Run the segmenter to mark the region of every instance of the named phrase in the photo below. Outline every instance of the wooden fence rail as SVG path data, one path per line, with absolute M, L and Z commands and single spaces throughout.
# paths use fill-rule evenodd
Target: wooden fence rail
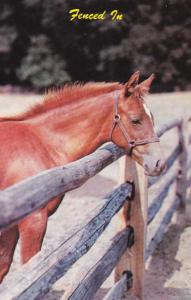
M 99 149 L 93 153 L 75 162 L 69 164 L 62 167 L 58 167 L 47 170 L 14 185 L 0 192 L 0 229 L 9 225 L 11 225 L 37 209 L 48 203 L 53 198 L 79 187 L 89 179 L 94 176 L 104 168 L 125 154 L 124 150 L 112 144 L 109 144 L 104 147 Z
M 73 300 L 87 300 L 92 299 L 95 293 L 102 284 L 107 278 L 115 267 L 118 261 L 121 257 L 123 253 L 127 250 L 128 244 L 128 240 L 130 232 L 130 228 L 128 228 L 117 234 L 113 240 L 111 245 L 107 251 L 103 256 L 102 259 L 97 262 L 81 279 L 77 287 L 65 295 L 64 294 L 64 299 Z
M 46 249 L 35 256 L 29 263 L 24 266 L 21 271 L 15 272 L 11 279 L 11 283 L 6 281 L 0 287 L 0 298 L 7 299 L 7 298 L 14 299 L 20 297 L 17 299 L 41 299 L 53 283 L 65 274 L 72 264 L 88 251 L 109 223 L 112 218 L 119 210 L 125 202 L 131 197 L 132 191 L 132 185 L 128 183 L 125 183 L 106 196 L 101 205 L 92 213 L 91 218 L 87 216 L 87 218 L 92 220 L 86 224 L 86 220 L 77 231 L 73 233 L 71 237 L 65 241 L 62 242 L 55 248 Z M 6 288 L 11 284 L 11 290 Z M 63 234 L 63 240 L 64 240 L 64 232 Z
M 158 187 L 156 196 L 152 197 L 152 201 L 150 201 L 150 204 L 148 210 L 148 224 L 152 221 L 157 213 L 160 209 L 166 197 L 171 186 L 175 181 L 177 179 L 178 173 L 177 167 L 176 165 L 172 167 L 166 175 L 166 176 L 161 178 L 159 187 Z M 156 194 L 155 190 L 155 186 L 151 186 L 149 191 L 151 195 L 152 194 Z
M 123 207 L 120 213 L 123 218 L 123 223 L 120 232 L 113 239 L 101 260 L 94 263 L 85 277 L 80 278 L 73 288 L 62 296 L 64 300 L 88 300 L 92 299 L 94 294 L 117 264 L 115 279 L 119 280 L 107 294 L 103 300 L 120 299 L 122 295 L 133 295 L 142 299 L 142 294 L 144 270 L 144 260 L 150 257 L 157 245 L 161 240 L 167 226 L 170 222 L 173 214 L 179 206 L 185 207 L 186 190 L 188 183 L 187 170 L 190 163 L 188 159 L 188 146 L 191 139 L 188 135 L 187 125 L 189 118 L 183 120 L 179 117 L 160 126 L 157 131 L 159 136 L 174 128 L 178 128 L 179 142 L 172 151 L 167 159 L 167 167 L 165 173 L 162 177 L 149 179 L 148 184 L 142 168 L 126 156 L 121 159 L 122 164 L 120 180 L 120 186 L 106 196 L 94 212 L 81 225 L 78 229 L 74 229 L 71 236 L 65 241 L 64 232 L 62 241 L 56 245 L 49 245 L 47 249 L 43 250 L 17 271 L 10 275 L 0 286 L 0 299 L 15 299 L 24 300 L 41 299 L 58 279 L 63 276 L 72 265 L 91 248 L 116 213 Z M 73 163 L 60 167 L 48 170 L 15 185 L 0 192 L 0 229 L 11 225 L 45 204 L 54 197 L 63 194 L 80 186 L 90 178 L 107 166 L 125 154 L 123 150 L 112 144 L 108 144 L 89 155 Z M 171 187 L 176 181 L 176 195 L 168 204 L 165 199 Z M 157 195 L 153 196 L 149 205 L 147 217 L 147 194 L 153 195 L 156 183 L 158 186 Z M 148 239 L 146 244 L 146 233 L 148 223 Z M 129 246 L 131 250 L 131 256 L 129 252 Z

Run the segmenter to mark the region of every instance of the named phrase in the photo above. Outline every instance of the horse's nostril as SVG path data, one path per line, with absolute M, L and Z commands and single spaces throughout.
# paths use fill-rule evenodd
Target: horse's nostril
M 165 162 L 162 160 L 158 160 L 156 164 L 156 168 L 161 171 L 163 171 L 165 167 Z

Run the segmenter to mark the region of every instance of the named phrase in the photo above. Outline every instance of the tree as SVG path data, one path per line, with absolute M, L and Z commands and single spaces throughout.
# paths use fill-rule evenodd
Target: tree
M 126 81 L 132 72 L 139 69 L 144 78 L 153 72 L 158 76 L 154 86 L 154 91 L 170 91 L 176 89 L 190 89 L 191 67 L 190 53 L 191 45 L 191 25 L 189 0 L 157 0 L 152 3 L 148 0 L 143 0 L 139 3 L 133 0 L 88 0 L 84 1 L 72 0 L 22 0 L 18 1 L 2 0 L 0 14 L 0 31 L 1 71 L 0 78 L 2 83 L 8 82 L 20 85 L 26 85 L 40 89 L 54 84 L 58 85 L 70 80 L 91 81 Z M 78 8 L 85 12 L 100 12 L 107 11 L 107 18 L 103 21 L 78 20 L 70 21 L 69 10 L 73 8 Z M 112 21 L 108 14 L 114 9 L 118 9 L 124 16 L 123 21 Z
M 55 85 L 60 85 L 65 82 L 70 80 L 70 76 L 68 74 L 65 70 L 65 61 L 59 57 L 59 55 L 53 52 L 47 37 L 44 35 L 38 35 L 31 38 L 31 42 L 26 55 L 21 61 L 21 64 L 17 71 L 18 77 L 23 81 L 39 89 L 49 87 Z

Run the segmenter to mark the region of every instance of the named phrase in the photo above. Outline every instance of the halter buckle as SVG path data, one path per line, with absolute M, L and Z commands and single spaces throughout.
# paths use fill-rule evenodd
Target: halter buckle
M 115 114 L 114 119 L 114 120 L 117 124 L 119 122 L 121 118 L 119 114 Z

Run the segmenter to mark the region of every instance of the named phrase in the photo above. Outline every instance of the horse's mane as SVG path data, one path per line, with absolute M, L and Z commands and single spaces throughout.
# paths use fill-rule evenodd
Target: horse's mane
M 105 83 L 107 82 L 94 83 L 96 82 L 84 83 L 86 84 L 79 83 L 75 83 L 71 85 L 66 85 L 61 88 L 55 88 L 47 91 L 43 97 L 42 101 L 35 102 L 31 104 L 23 110 L 19 112 L 12 116 L 4 116 L 0 115 L 0 121 L 23 120 L 34 116 L 38 114 L 43 113 L 49 110 L 61 107 L 62 106 L 81 99 L 90 99 L 88 98 L 99 96 L 99 95 L 109 93 L 113 91 L 122 89 L 123 85 L 117 82 Z

